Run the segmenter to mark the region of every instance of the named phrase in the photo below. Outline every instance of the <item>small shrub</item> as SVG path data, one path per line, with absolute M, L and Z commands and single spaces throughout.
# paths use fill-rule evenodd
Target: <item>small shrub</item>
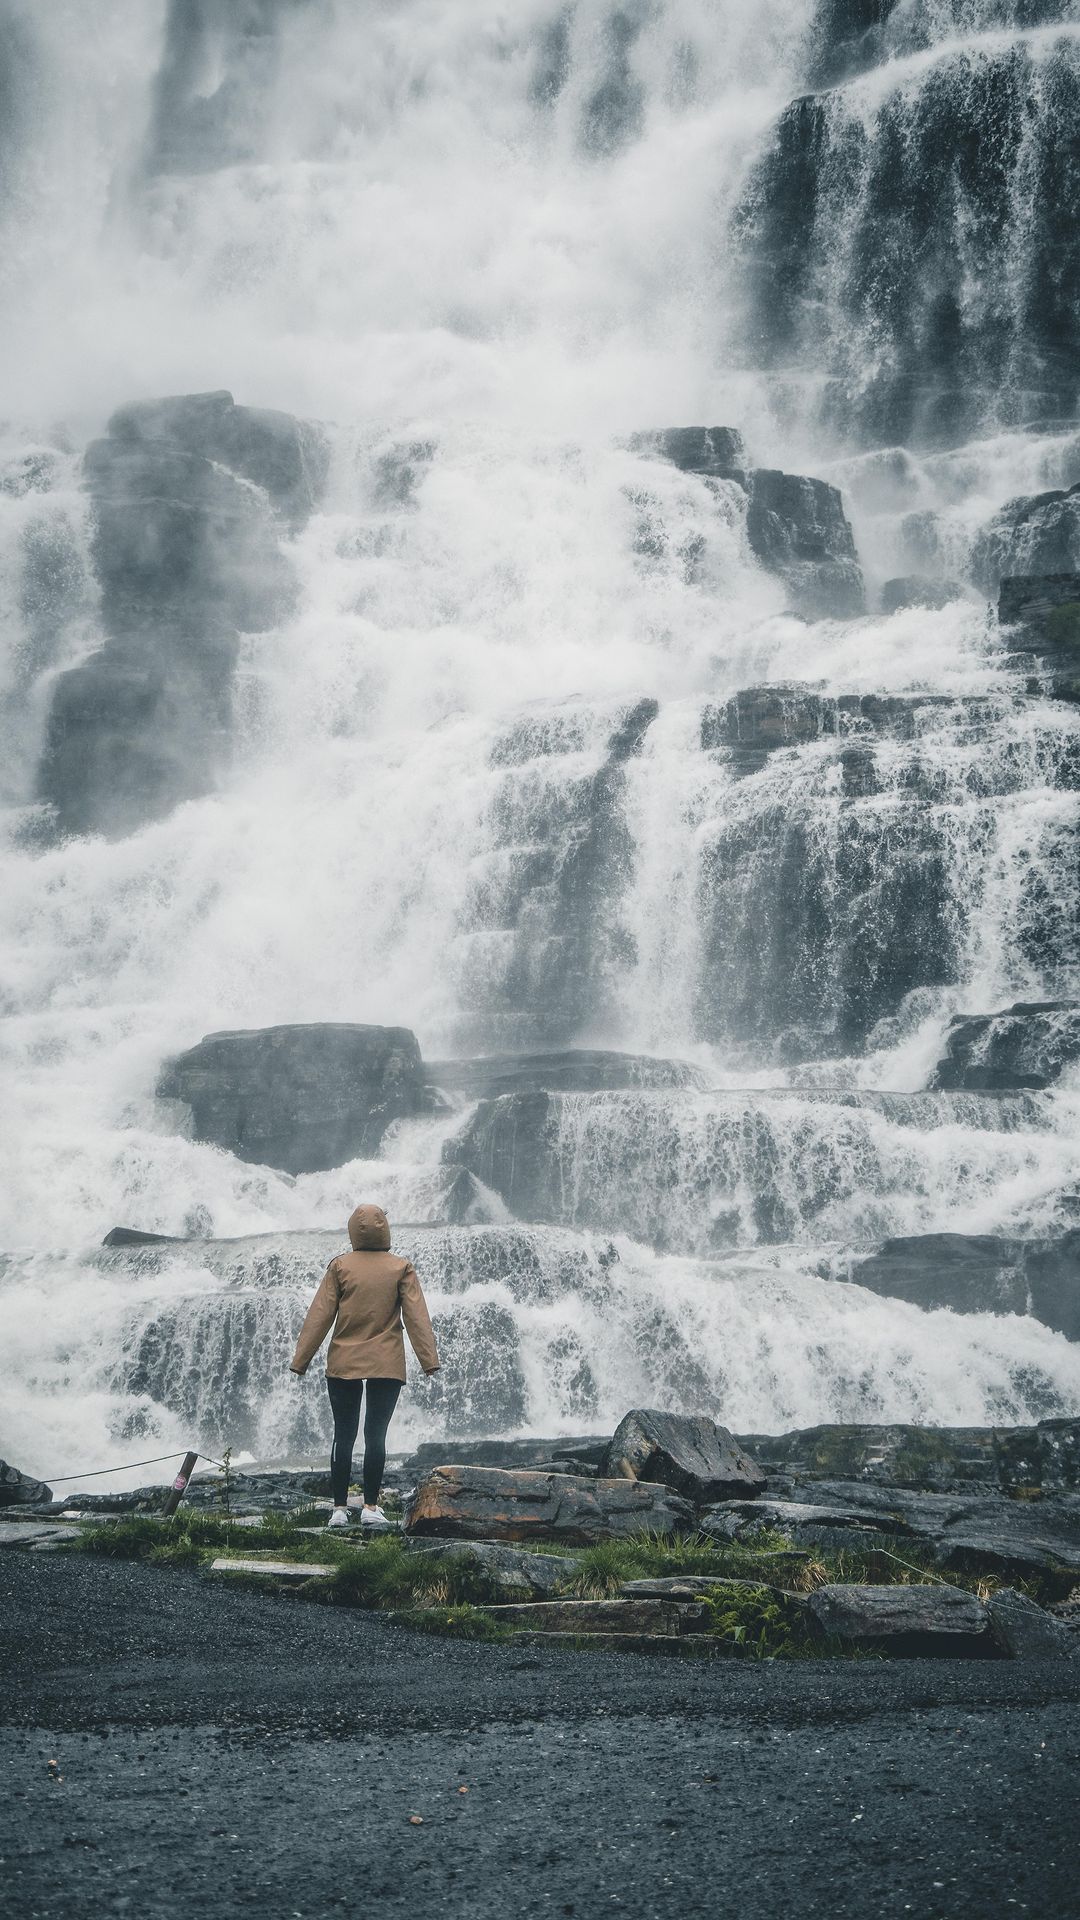
M 720 1588 L 705 1600 L 710 1635 L 726 1643 L 734 1655 L 759 1659 L 789 1656 L 806 1651 L 806 1634 L 792 1609 L 775 1590 L 764 1586 Z

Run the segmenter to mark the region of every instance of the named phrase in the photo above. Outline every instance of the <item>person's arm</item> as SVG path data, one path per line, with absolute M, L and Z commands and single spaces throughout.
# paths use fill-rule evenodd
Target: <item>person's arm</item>
M 336 1260 L 330 1263 L 304 1321 L 290 1366 L 291 1371 L 300 1375 L 305 1373 L 336 1318 L 340 1299 Z
M 424 1372 L 429 1375 L 440 1369 L 440 1361 L 427 1306 L 415 1268 L 408 1262 L 399 1282 L 399 1299 L 403 1321 L 413 1350 Z

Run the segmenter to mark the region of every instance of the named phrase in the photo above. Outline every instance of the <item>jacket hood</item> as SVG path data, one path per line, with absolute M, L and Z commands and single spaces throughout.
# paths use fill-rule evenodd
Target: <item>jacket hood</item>
M 362 1204 L 355 1209 L 348 1222 L 349 1237 L 353 1249 L 357 1251 L 364 1250 L 388 1251 L 391 1243 L 390 1228 L 386 1213 L 378 1205 Z

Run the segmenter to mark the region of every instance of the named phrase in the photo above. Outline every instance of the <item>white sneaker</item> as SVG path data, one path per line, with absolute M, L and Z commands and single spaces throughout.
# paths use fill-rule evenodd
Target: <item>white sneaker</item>
M 360 1522 L 362 1528 L 381 1530 L 389 1528 L 390 1523 L 381 1507 L 377 1506 L 373 1508 L 362 1508 Z
M 330 1528 L 341 1528 L 350 1526 L 350 1517 L 346 1508 L 342 1507 L 334 1507 L 326 1524 Z

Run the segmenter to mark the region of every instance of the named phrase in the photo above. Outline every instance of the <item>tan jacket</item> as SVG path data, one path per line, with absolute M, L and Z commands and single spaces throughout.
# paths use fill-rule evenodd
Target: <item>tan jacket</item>
M 380 1207 L 362 1206 L 349 1219 L 349 1233 L 353 1251 L 331 1261 L 302 1326 L 291 1365 L 292 1371 L 304 1375 L 331 1326 L 334 1330 L 327 1357 L 327 1376 L 348 1379 L 407 1379 L 402 1322 L 421 1367 L 430 1375 L 440 1364 L 428 1310 L 415 1269 L 407 1259 L 389 1253 L 390 1227 Z

